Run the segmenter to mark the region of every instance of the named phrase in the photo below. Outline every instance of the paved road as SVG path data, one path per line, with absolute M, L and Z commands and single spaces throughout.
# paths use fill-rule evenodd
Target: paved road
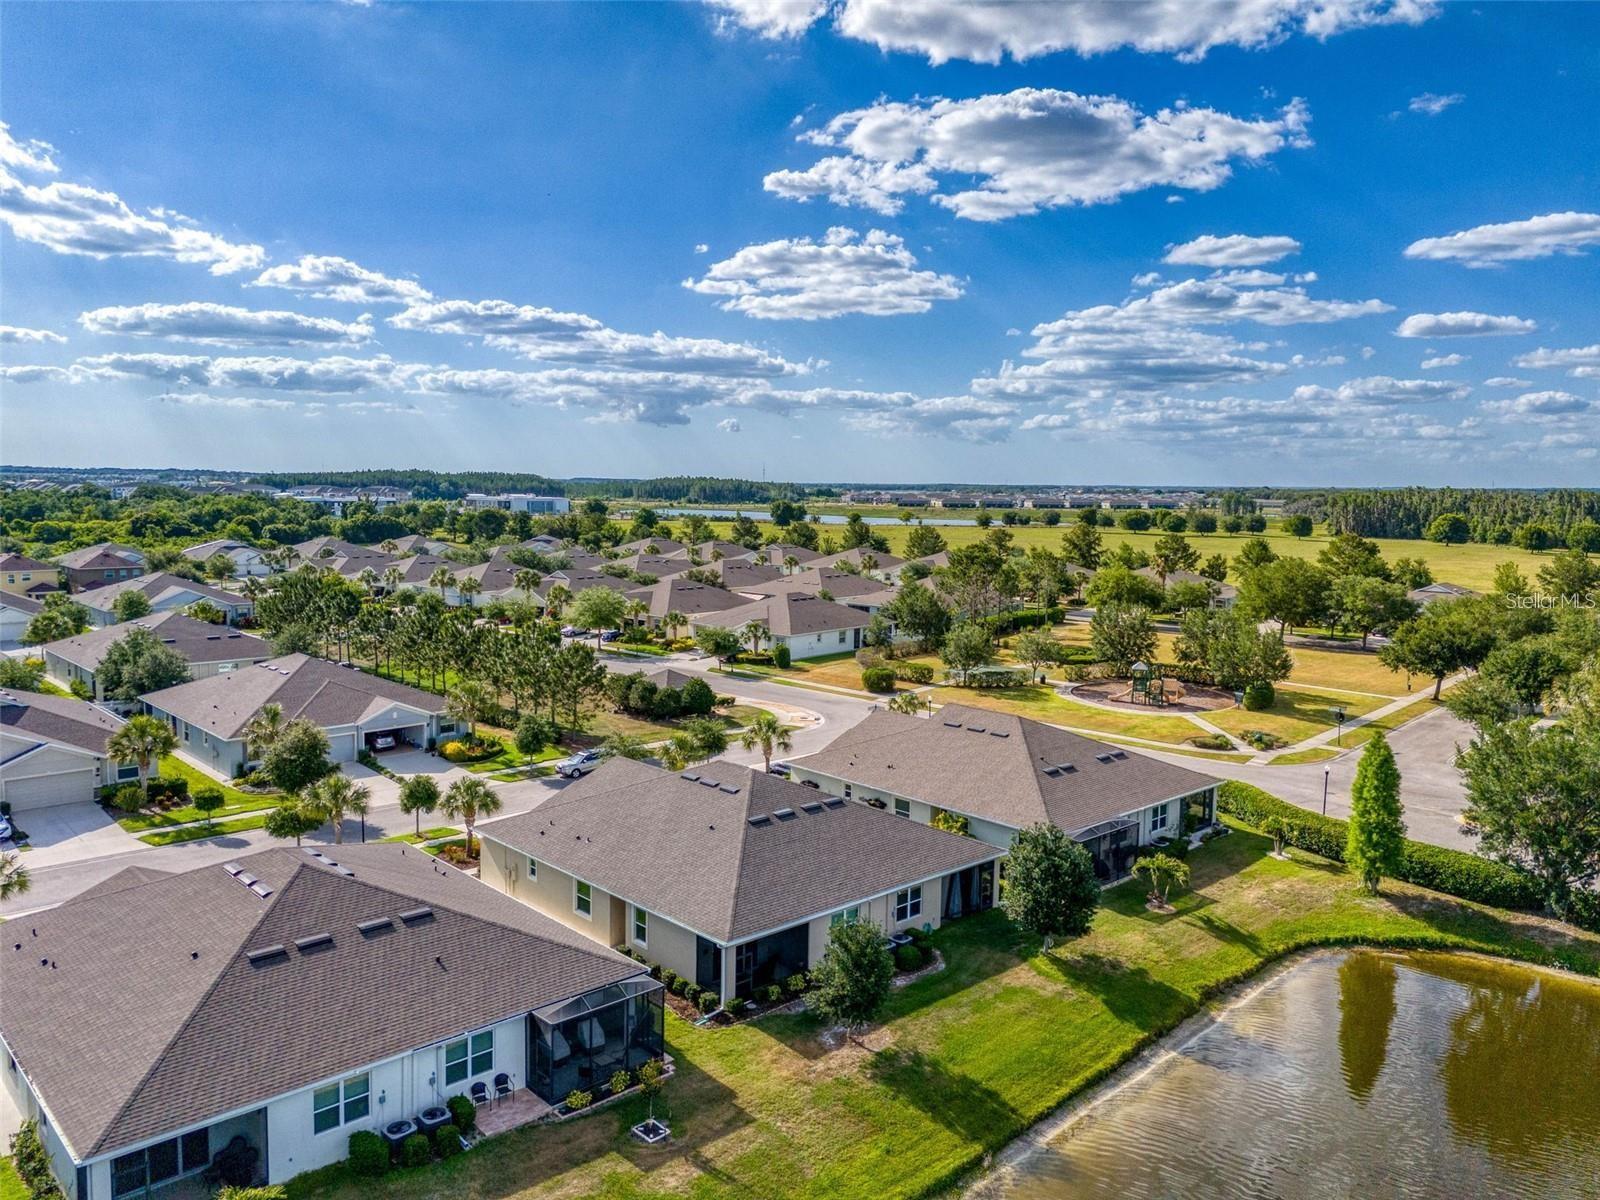
M 1437 709 L 1387 735 L 1402 776 L 1402 794 L 1409 837 L 1454 849 L 1475 849 L 1475 842 L 1464 834 L 1458 817 L 1465 806 L 1465 790 L 1453 762 L 1456 748 L 1470 742 L 1472 728 L 1443 709 Z M 1141 753 L 1223 777 L 1249 782 L 1301 807 L 1321 812 L 1325 771 L 1327 767 L 1327 815 L 1344 818 L 1349 814 L 1349 793 L 1360 754 L 1353 750 L 1327 762 L 1278 766 L 1210 761 L 1140 749 Z

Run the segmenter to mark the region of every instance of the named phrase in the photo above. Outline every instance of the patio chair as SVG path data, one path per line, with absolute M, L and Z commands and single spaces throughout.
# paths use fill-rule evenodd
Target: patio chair
M 502 1072 L 495 1075 L 493 1081 L 494 1094 L 496 1102 L 511 1096 L 513 1090 L 511 1084 L 509 1074 Z
M 470 1099 L 475 1106 L 490 1104 L 490 1097 L 487 1085 L 480 1081 L 472 1084 L 469 1091 Z

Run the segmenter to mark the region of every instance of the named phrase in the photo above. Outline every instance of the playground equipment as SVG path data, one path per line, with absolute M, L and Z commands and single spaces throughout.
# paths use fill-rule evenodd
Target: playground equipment
M 1129 703 L 1140 704 L 1164 708 L 1168 702 L 1165 677 L 1159 665 L 1153 667 L 1142 661 L 1132 663 L 1130 688 L 1127 699 Z

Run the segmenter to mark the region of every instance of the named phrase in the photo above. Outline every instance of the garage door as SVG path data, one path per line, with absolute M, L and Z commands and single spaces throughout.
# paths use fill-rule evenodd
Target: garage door
M 344 762 L 355 761 L 357 756 L 356 747 L 356 739 L 354 734 L 344 734 L 335 736 L 330 739 L 330 760 L 334 762 Z
M 96 773 L 92 768 L 24 778 L 6 777 L 4 795 L 16 813 L 70 803 L 80 803 L 95 799 Z

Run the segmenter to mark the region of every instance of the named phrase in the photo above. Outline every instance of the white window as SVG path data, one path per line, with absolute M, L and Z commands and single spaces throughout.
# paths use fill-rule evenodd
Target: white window
M 367 1075 L 361 1074 L 316 1090 L 313 1095 L 313 1125 L 315 1133 L 322 1133 L 365 1118 L 370 1113 L 370 1081 Z
M 910 818 L 911 814 L 909 799 L 897 798 L 894 801 L 894 813 L 898 817 Z
M 647 944 L 649 912 L 636 906 L 634 910 L 633 931 L 633 939 L 635 943 L 642 946 Z
M 838 642 L 843 645 L 847 640 L 847 632 L 842 630 L 838 634 Z
M 575 881 L 575 911 L 582 915 L 590 916 L 592 912 L 592 902 L 591 885 L 582 881 Z
M 536 882 L 538 877 L 538 862 L 530 856 L 527 861 L 527 879 L 531 882 Z
M 843 794 L 845 798 L 852 798 L 852 793 L 853 785 L 849 783 L 844 783 Z
M 487 1030 L 445 1044 L 445 1081 L 448 1086 L 458 1083 L 470 1077 L 485 1074 L 493 1068 L 493 1030 Z
M 922 914 L 922 886 L 918 885 L 898 892 L 895 899 L 895 921 L 902 922 L 913 920 Z
M 1151 810 L 1151 832 L 1155 833 L 1165 829 L 1168 823 L 1169 805 L 1164 804 Z
M 852 906 L 830 915 L 830 928 L 843 924 L 856 922 L 859 918 L 859 906 Z

